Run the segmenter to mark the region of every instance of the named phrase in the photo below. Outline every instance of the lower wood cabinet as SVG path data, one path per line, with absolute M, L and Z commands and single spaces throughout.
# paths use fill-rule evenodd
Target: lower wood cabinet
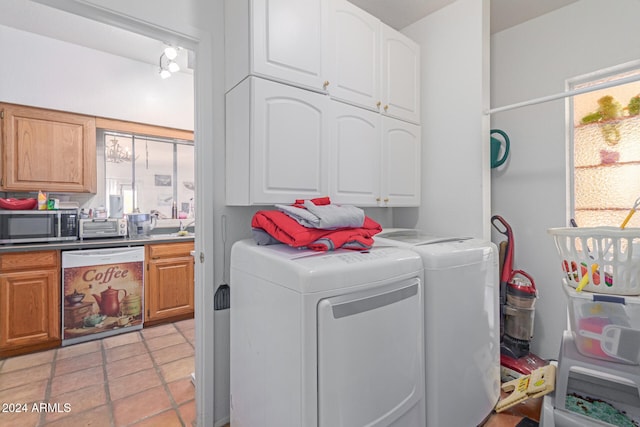
M 145 256 L 147 267 L 145 278 L 145 326 L 161 323 L 168 319 L 176 320 L 180 318 L 186 318 L 193 317 L 194 311 L 194 259 L 191 253 L 194 249 L 194 242 L 179 242 L 181 243 L 154 244 L 145 246 L 146 252 Z
M 61 342 L 60 337 L 60 311 L 61 303 L 59 251 L 12 252 L 0 255 L 0 358 L 59 346 Z

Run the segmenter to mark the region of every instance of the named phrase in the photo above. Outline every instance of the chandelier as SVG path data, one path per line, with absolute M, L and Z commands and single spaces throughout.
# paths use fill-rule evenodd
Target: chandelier
M 110 143 L 105 149 L 106 161 L 114 163 L 129 162 L 133 159 L 131 155 L 128 148 L 123 149 L 116 138 L 109 141 Z

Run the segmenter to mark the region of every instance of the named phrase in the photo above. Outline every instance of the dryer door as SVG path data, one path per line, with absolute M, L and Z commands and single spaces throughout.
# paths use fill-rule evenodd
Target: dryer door
M 318 425 L 330 427 L 343 426 L 397 426 L 424 425 L 423 376 L 423 291 L 420 279 L 412 278 L 384 286 L 321 300 L 318 306 Z

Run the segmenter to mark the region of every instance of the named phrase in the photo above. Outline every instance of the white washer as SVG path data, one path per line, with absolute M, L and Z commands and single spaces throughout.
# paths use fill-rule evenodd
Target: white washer
M 425 375 L 426 425 L 430 427 L 451 426 L 478 426 L 490 415 L 500 396 L 500 367 L 499 284 L 497 248 L 493 243 L 477 239 L 433 236 L 420 230 L 408 229 L 388 229 L 374 237 L 376 247 L 397 246 L 410 248 L 421 256 L 424 268 L 425 324 Z
M 231 423 L 234 427 L 293 427 L 424 426 L 423 289 L 421 259 L 415 252 L 401 248 L 376 248 L 362 252 L 339 250 L 325 253 L 294 249 L 284 245 L 258 246 L 250 239 L 234 243 L 231 255 L 230 363 Z

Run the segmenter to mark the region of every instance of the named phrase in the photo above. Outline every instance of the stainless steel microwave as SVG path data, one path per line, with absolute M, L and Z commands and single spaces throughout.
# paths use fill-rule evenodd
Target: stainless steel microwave
M 70 209 L 68 210 L 0 210 L 0 243 L 16 243 L 49 242 L 72 240 L 78 240 L 78 213 L 76 209 Z

